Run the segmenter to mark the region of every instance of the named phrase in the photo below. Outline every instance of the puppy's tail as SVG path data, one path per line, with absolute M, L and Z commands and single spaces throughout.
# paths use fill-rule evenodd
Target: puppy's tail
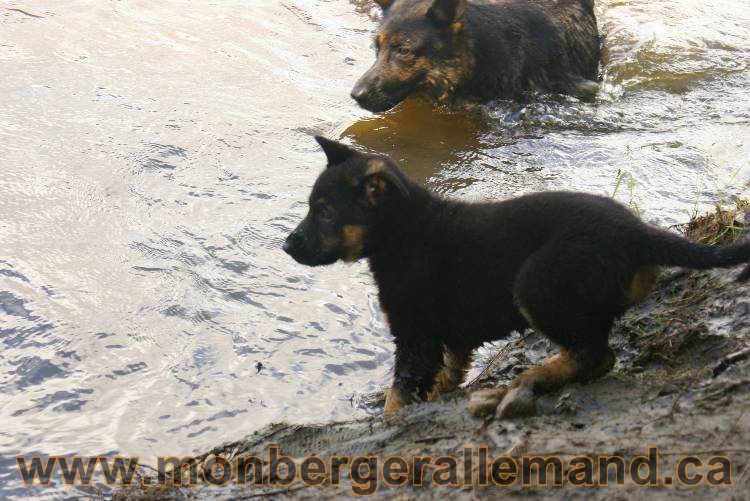
M 693 242 L 673 233 L 655 228 L 649 228 L 650 238 L 645 251 L 648 263 L 657 265 L 674 266 L 695 269 L 725 268 L 745 263 L 746 266 L 737 278 L 737 281 L 743 282 L 750 279 L 750 241 L 722 246 L 714 246 Z

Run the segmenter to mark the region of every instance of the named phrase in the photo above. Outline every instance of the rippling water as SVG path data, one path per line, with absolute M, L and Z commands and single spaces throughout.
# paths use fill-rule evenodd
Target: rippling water
M 530 191 L 565 188 L 612 194 L 637 208 L 646 220 L 669 226 L 745 190 L 750 176 L 750 4 L 745 0 L 603 0 L 597 6 L 606 54 L 603 89 L 596 103 L 546 97 L 528 106 L 499 102 L 483 107 L 434 110 L 418 102 L 408 102 L 386 115 L 374 116 L 358 109 L 348 97 L 349 87 L 371 62 L 375 11 L 366 3 L 321 0 L 184 2 L 174 1 L 16 1 L 0 6 L 0 282 L 0 495 L 20 495 L 13 455 L 138 454 L 147 462 L 158 454 L 188 454 L 243 435 L 274 421 L 321 421 L 362 416 L 358 396 L 387 385 L 393 352 L 365 264 L 312 270 L 297 265 L 280 251 L 280 243 L 306 210 L 306 195 L 324 160 L 309 133 L 320 132 L 395 156 L 409 173 L 439 191 L 468 199 L 499 199 Z M 64 496 L 71 491 L 47 490 L 48 496 Z

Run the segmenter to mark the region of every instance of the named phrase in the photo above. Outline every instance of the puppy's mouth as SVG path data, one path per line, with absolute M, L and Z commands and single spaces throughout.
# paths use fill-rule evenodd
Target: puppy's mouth
M 311 255 L 303 253 L 297 252 L 287 252 L 296 262 L 303 265 L 312 267 L 323 266 L 329 265 L 335 263 L 339 259 L 338 256 L 329 256 Z

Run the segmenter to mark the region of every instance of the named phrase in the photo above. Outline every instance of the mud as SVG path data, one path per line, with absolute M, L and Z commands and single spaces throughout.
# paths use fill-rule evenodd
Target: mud
M 283 454 L 299 459 L 309 456 L 403 456 L 460 456 L 465 446 L 488 446 L 490 456 L 557 456 L 565 461 L 577 455 L 620 456 L 628 459 L 646 453 L 650 445 L 659 449 L 659 478 L 667 478 L 680 457 L 694 455 L 704 459 L 721 455 L 731 458 L 733 487 L 709 487 L 663 486 L 645 489 L 632 484 L 603 487 L 496 487 L 438 487 L 430 484 L 431 472 L 427 467 L 424 487 L 389 488 L 381 482 L 376 498 L 429 499 L 439 496 L 493 499 L 521 495 L 542 499 L 685 498 L 750 499 L 750 313 L 750 285 L 734 282 L 739 270 L 716 270 L 705 272 L 669 270 L 662 275 L 654 292 L 642 304 L 628 312 L 617 324 L 610 341 L 618 357 L 613 372 L 592 384 L 567 386 L 563 391 L 538 399 L 536 417 L 506 421 L 470 417 L 467 407 L 470 393 L 477 389 L 507 385 L 520 371 L 544 359 L 554 351 L 546 340 L 530 331 L 515 337 L 465 388 L 442 397 L 439 401 L 410 406 L 388 421 L 377 415 L 359 420 L 316 425 L 274 424 L 245 438 L 209 450 L 204 457 L 219 455 L 229 458 L 252 455 L 264 457 L 268 446 L 277 444 Z M 298 482 L 285 488 L 227 486 L 153 490 L 135 489 L 117 494 L 117 499 L 173 499 L 194 498 L 241 499 L 270 496 L 303 499 L 325 496 L 352 496 L 349 476 L 345 474 L 339 487 L 306 487 Z M 687 227 L 706 236 L 712 227 L 716 237 L 729 227 L 742 228 L 748 216 L 739 210 L 717 210 L 714 214 L 693 219 Z M 382 405 L 382 395 L 373 393 L 358 403 L 372 410 Z

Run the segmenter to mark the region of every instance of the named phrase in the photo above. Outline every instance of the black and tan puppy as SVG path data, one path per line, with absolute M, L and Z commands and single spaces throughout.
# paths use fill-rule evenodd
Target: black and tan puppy
M 503 338 L 512 331 L 533 327 L 561 347 L 560 354 L 520 375 L 496 410 L 502 418 L 534 412 L 534 394 L 555 390 L 568 382 L 589 380 L 609 372 L 615 360 L 607 340 L 614 320 L 648 294 L 662 265 L 702 269 L 730 266 L 750 261 L 750 242 L 717 248 L 695 243 L 642 222 L 625 207 L 609 198 L 575 192 L 549 192 L 533 194 L 497 203 L 471 203 L 441 198 L 407 178 L 388 157 L 359 153 L 341 144 L 317 137 L 328 158 L 328 167 L 317 179 L 309 199 L 309 213 L 287 239 L 283 249 L 300 263 L 313 266 L 368 258 L 396 346 L 395 374 L 386 412 L 455 388 L 463 381 L 472 351 L 484 342 Z M 750 277 L 750 265 L 740 274 L 740 281 Z
M 535 91 L 587 96 L 596 93 L 600 55 L 600 42 L 594 9 L 594 0 L 428 0 L 374 0 L 382 7 L 384 14 L 375 42 L 377 53 L 376 61 L 354 86 L 351 95 L 363 108 L 375 112 L 388 110 L 410 95 L 421 95 L 440 102 L 455 98 L 484 101 L 497 98 L 516 99 Z

